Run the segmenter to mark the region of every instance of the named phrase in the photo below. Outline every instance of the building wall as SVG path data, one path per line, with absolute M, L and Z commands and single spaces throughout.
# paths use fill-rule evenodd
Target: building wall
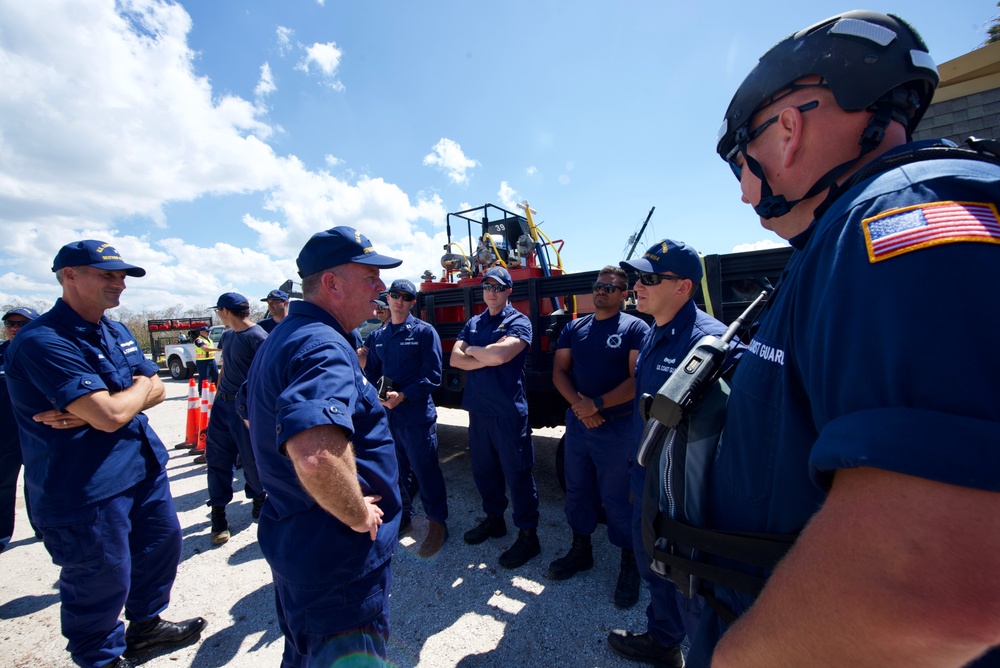
M 1000 139 L 1000 87 L 940 102 L 931 104 L 914 135 L 916 139 L 947 138 L 962 146 L 966 138 L 971 135 L 980 138 Z

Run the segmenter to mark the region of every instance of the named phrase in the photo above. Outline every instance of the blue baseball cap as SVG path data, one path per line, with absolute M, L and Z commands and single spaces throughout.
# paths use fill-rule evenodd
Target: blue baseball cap
M 508 287 L 512 287 L 513 283 L 512 278 L 508 270 L 502 267 L 497 266 L 489 269 L 484 274 L 481 283 L 484 283 L 487 279 L 491 278 Z
M 19 315 L 28 319 L 29 321 L 39 317 L 39 313 L 35 309 L 28 307 L 17 307 L 10 310 L 2 317 L 2 321 L 6 321 L 10 317 L 14 315 Z
M 284 301 L 289 301 L 289 297 L 287 293 L 281 290 L 276 289 L 269 292 L 267 296 L 259 301 L 265 302 L 271 299 L 276 299 Z
M 382 298 L 379 299 L 372 300 L 372 302 L 378 309 L 385 310 L 389 308 L 388 303 Z
M 388 292 L 403 292 L 415 297 L 416 295 L 416 289 L 414 285 L 411 281 L 404 279 L 397 279 L 390 285 Z
M 241 309 L 249 309 L 249 303 L 246 297 L 238 293 L 233 292 L 229 292 L 221 295 L 218 299 L 217 304 L 213 309 L 225 308 L 230 310 Z
M 125 263 L 116 249 L 106 242 L 95 240 L 83 240 L 65 245 L 59 251 L 54 260 L 52 271 L 55 272 L 66 267 L 87 266 L 109 270 L 124 270 L 128 276 L 141 277 L 147 273 L 143 268 Z
M 345 226 L 339 226 L 315 234 L 307 241 L 296 260 L 300 278 L 329 268 L 349 263 L 367 264 L 382 268 L 392 268 L 403 264 L 401 260 L 382 255 L 376 252 L 368 238 L 353 228 Z
M 637 270 L 641 272 L 652 273 L 659 273 L 672 272 L 681 277 L 692 280 L 697 283 L 701 281 L 703 274 L 703 268 L 700 256 L 697 251 L 683 242 L 679 242 L 668 239 L 663 239 L 649 248 L 641 258 L 620 262 L 621 268 Z

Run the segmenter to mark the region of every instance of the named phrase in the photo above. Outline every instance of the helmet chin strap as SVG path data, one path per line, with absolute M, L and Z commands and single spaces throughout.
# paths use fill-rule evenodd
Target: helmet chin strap
M 761 219 L 779 218 L 787 214 L 800 203 L 828 190 L 826 198 L 818 205 L 813 214 L 815 218 L 819 218 L 839 196 L 840 190 L 836 181 L 865 155 L 875 149 L 884 139 L 886 130 L 894 115 L 892 105 L 876 103 L 873 113 L 859 140 L 860 150 L 857 156 L 834 167 L 816 181 L 810 189 L 799 199 L 788 201 L 784 195 L 774 193 L 764 173 L 763 167 L 747 153 L 747 141 L 741 144 L 740 151 L 748 168 L 761 182 L 760 202 L 752 207 Z

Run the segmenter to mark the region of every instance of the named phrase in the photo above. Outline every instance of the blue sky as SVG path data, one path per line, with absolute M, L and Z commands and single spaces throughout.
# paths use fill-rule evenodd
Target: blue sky
M 122 304 L 134 309 L 211 304 L 220 293 L 235 290 L 256 298 L 295 274 L 294 258 L 309 235 L 335 225 L 352 225 L 369 236 L 378 250 L 405 259 L 383 277 L 417 279 L 427 268 L 439 275 L 446 213 L 490 202 L 509 208 L 527 199 L 550 239 L 564 241 L 563 264 L 570 271 L 591 270 L 620 259 L 629 235 L 655 205 L 647 242 L 666 237 L 685 240 L 705 254 L 782 241 L 761 227 L 713 146 L 722 116 L 734 91 L 760 55 L 787 34 L 851 7 L 830 1 L 702 2 L 506 0 L 502 2 L 281 0 L 0 0 L 0 224 L 5 242 L 0 253 L 0 304 L 51 302 L 60 294 L 49 267 L 60 245 L 83 237 L 108 240 L 149 274 L 130 282 Z M 997 9 L 994 0 L 912 1 L 871 8 L 900 13 L 922 33 L 939 65 L 979 46 Z

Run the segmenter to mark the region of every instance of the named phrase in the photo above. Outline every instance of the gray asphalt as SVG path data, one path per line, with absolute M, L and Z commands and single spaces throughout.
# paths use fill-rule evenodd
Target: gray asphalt
M 563 498 L 555 477 L 554 459 L 561 428 L 536 431 L 536 482 L 539 488 L 542 554 L 514 572 L 497 566 L 497 556 L 513 542 L 513 534 L 475 546 L 465 545 L 460 536 L 482 517 L 479 497 L 472 481 L 468 454 L 467 413 L 443 408 L 439 420 L 440 456 L 449 496 L 451 536 L 440 554 L 426 561 L 415 554 L 426 530 L 426 520 L 418 511 L 411 534 L 402 536 L 393 564 L 389 661 L 399 667 L 636 666 L 614 656 L 606 646 L 606 635 L 615 627 L 644 632 L 648 592 L 644 589 L 638 605 L 624 612 L 611 604 L 620 552 L 608 544 L 604 526 L 600 524 L 594 538 L 595 568 L 558 583 L 543 577 L 549 563 L 567 551 L 571 537 L 563 512 Z M 250 502 L 238 494 L 228 511 L 233 537 L 225 546 L 210 546 L 205 467 L 194 463 L 188 451 L 171 449 L 168 473 L 184 535 L 182 559 L 166 618 L 175 620 L 200 615 L 209 622 L 200 642 L 143 662 L 151 667 L 279 666 L 283 641 L 275 616 L 269 568 L 258 549 Z M 59 627 L 58 572 L 40 542 L 33 538 L 19 494 L 17 524 L 12 543 L 0 559 L 0 665 L 22 667 L 72 666 Z M 165 380 L 168 399 L 148 412 L 152 426 L 169 447 L 183 440 L 186 417 L 187 382 Z M 237 471 L 236 490 L 242 490 L 242 473 Z

